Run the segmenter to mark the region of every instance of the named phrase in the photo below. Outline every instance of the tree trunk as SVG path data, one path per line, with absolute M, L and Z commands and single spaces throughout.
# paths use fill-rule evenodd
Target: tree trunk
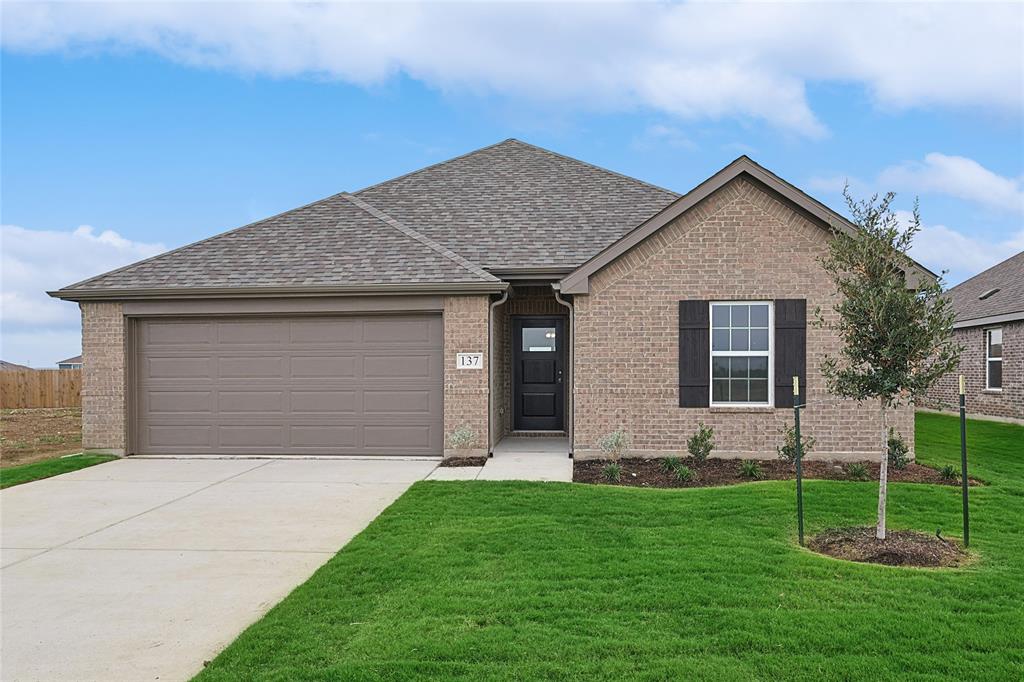
M 888 433 L 886 421 L 886 402 L 881 398 L 880 405 L 882 444 L 882 451 L 880 463 L 880 472 L 878 506 L 878 514 L 876 532 L 876 537 L 881 540 L 886 539 L 886 512 L 887 490 L 888 448 Z

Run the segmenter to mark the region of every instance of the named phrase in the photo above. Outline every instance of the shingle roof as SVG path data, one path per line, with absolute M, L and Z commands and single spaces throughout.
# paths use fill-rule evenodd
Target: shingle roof
M 1006 260 L 950 289 L 947 294 L 952 301 L 958 325 L 967 321 L 1019 313 L 1024 319 L 1024 250 Z
M 576 267 L 675 200 L 677 193 L 512 139 L 362 190 L 355 194 L 399 220 L 489 269 Z
M 226 287 L 304 287 L 342 285 L 493 282 L 497 279 L 443 247 L 371 209 L 364 202 L 343 193 L 87 280 L 62 290 L 85 290 L 176 289 Z
M 228 287 L 327 287 L 393 284 L 499 282 L 482 268 L 503 269 L 577 266 L 677 198 L 673 192 L 515 140 L 508 140 L 362 190 L 353 195 L 342 193 L 66 287 L 54 295 L 112 291 L 210 289 Z
M 81 364 L 83 361 L 83 356 L 81 354 L 59 361 L 55 364 Z

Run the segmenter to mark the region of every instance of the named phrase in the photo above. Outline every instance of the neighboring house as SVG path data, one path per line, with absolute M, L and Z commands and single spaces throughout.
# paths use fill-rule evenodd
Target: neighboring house
M 83 365 L 82 355 L 78 355 L 58 362 L 57 365 L 58 369 L 81 369 Z
M 950 289 L 948 293 L 956 313 L 954 337 L 963 348 L 959 371 L 943 378 L 928 395 L 930 406 L 949 410 L 958 406 L 958 374 L 965 375 L 967 411 L 972 414 L 1024 420 L 1024 251 Z
M 719 456 L 771 457 L 793 415 L 792 376 L 799 375 L 809 401 L 802 427 L 817 439 L 816 457 L 839 458 L 874 456 L 880 427 L 876 406 L 830 399 L 819 369 L 825 353 L 839 351 L 839 338 L 806 322 L 818 305 L 830 316 L 835 291 L 819 263 L 834 230 L 855 230 L 845 219 L 743 156 L 683 195 L 521 142 L 509 140 L 353 193 L 342 193 L 50 293 L 81 304 L 83 319 L 83 446 L 126 453 L 441 455 L 451 432 L 466 426 L 477 438 L 468 453 L 485 453 L 504 437 L 568 434 L 577 457 L 595 456 L 599 438 L 616 429 L 627 430 L 633 454 L 679 454 L 701 421 L 714 427 Z M 912 445 L 912 410 L 903 407 L 890 420 Z M 932 274 L 913 268 L 910 281 Z
M 9 371 L 30 370 L 31 368 L 27 366 L 5 361 L 0 360 L 0 371 Z

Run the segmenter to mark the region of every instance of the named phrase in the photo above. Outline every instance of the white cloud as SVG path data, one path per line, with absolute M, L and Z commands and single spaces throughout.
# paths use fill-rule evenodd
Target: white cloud
M 635 138 L 632 144 L 635 149 L 648 150 L 662 148 L 669 148 L 677 150 L 692 150 L 698 147 L 681 129 L 672 126 L 661 124 L 654 124 L 647 127 L 642 134 Z
M 112 2 L 108 3 L 4 3 L 3 47 L 26 52 L 145 49 L 182 64 L 281 77 L 301 75 L 327 78 L 366 86 L 382 83 L 401 73 L 444 91 L 496 94 L 583 107 L 617 110 L 648 109 L 687 119 L 723 117 L 757 120 L 811 138 L 828 133 L 807 102 L 806 86 L 817 83 L 861 84 L 884 109 L 930 106 L 975 107 L 1017 116 L 1024 104 L 1021 27 L 1024 6 L 1017 4 L 717 4 L 609 3 L 433 4 Z
M 36 366 L 46 366 L 78 352 L 80 348 L 80 319 L 77 305 L 51 298 L 44 292 L 65 286 L 166 250 L 164 244 L 135 242 L 109 230 L 98 233 L 91 226 L 81 226 L 72 231 L 55 231 L 33 230 L 13 225 L 1 225 L 0 230 L 0 310 L 3 359 L 24 364 L 30 361 Z
M 909 161 L 883 170 L 878 179 L 878 185 L 898 191 L 907 191 L 917 193 L 936 193 L 948 195 L 994 209 L 1016 213 L 1024 213 L 1024 186 L 1020 180 L 999 175 L 986 168 L 973 159 L 934 152 L 926 155 L 923 161 Z
M 947 269 L 946 282 L 952 286 L 989 268 L 1024 249 L 1024 228 L 1000 241 L 984 239 L 965 234 L 941 224 L 930 225 L 924 224 L 915 238 L 911 254 L 915 259 L 937 273 Z M 913 214 L 907 211 L 897 211 L 897 215 L 903 224 L 909 224 Z

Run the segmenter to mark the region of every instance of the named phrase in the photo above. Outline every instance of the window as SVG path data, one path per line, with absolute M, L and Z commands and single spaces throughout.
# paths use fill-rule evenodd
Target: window
M 522 332 L 522 351 L 556 351 L 556 331 L 555 327 L 523 327 Z
M 1002 386 L 1002 328 L 986 329 L 986 388 L 989 390 L 1001 390 Z
M 772 304 L 767 302 L 711 302 L 711 405 L 771 405 L 772 368 L 771 357 L 772 321 Z

